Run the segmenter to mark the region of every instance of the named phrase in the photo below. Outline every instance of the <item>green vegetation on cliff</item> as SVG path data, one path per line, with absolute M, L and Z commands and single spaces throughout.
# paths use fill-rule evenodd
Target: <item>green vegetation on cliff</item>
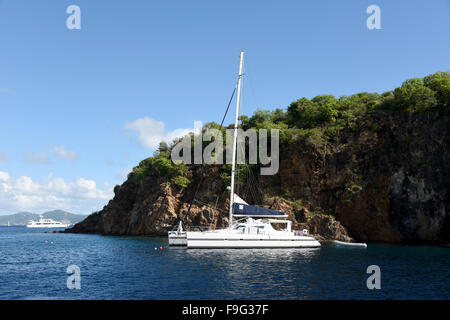
M 159 147 L 152 158 L 150 157 L 141 161 L 138 166 L 134 167 L 133 170 L 128 177 L 136 181 L 142 180 L 145 176 L 149 176 L 153 173 L 158 175 L 164 181 L 168 181 L 172 182 L 183 189 L 188 186 L 190 182 L 186 175 L 188 171 L 187 165 L 183 163 L 175 165 L 169 158 L 170 155 L 168 146 L 165 142 L 161 142 Z
M 330 142 L 334 142 L 338 140 L 343 129 L 357 130 L 362 120 L 370 120 L 376 111 L 391 112 L 423 112 L 435 110 L 442 111 L 442 115 L 448 118 L 449 114 L 450 88 L 450 72 L 438 72 L 421 79 L 417 78 L 405 81 L 402 85 L 394 90 L 382 94 L 365 92 L 337 98 L 332 95 L 318 95 L 310 100 L 304 97 L 291 103 L 286 112 L 281 109 L 276 109 L 275 111 L 257 110 L 251 118 L 245 116 L 241 117 L 243 129 L 253 128 L 280 129 L 280 143 L 290 143 L 297 139 L 305 140 L 315 145 Z M 373 122 L 373 127 L 376 128 L 377 124 Z
M 450 72 L 446 72 L 440 72 L 421 78 L 408 79 L 400 87 L 382 94 L 364 92 L 337 98 L 332 95 L 318 95 L 310 100 L 304 97 L 291 103 L 285 110 L 278 108 L 273 111 L 263 110 L 258 110 L 250 117 L 244 115 L 240 117 L 242 129 L 247 130 L 251 128 L 258 129 L 279 129 L 281 148 L 300 140 L 316 146 L 339 141 L 344 130 L 357 131 L 362 124 L 377 131 L 378 125 L 376 121 L 370 122 L 375 112 L 398 112 L 405 113 L 439 111 L 445 123 L 450 124 Z M 170 159 L 170 152 L 173 145 L 182 139 L 176 139 L 169 147 L 166 142 L 162 142 L 155 155 L 140 162 L 129 176 L 138 181 L 152 172 L 156 172 L 165 179 L 172 182 L 181 187 L 186 187 L 190 182 L 186 177 L 188 170 L 186 165 L 174 165 Z M 219 124 L 210 121 L 204 127 L 219 129 Z M 222 176 L 224 182 L 230 180 L 227 174 L 224 170 Z M 242 178 L 244 182 L 247 168 L 245 168 Z M 221 132 L 225 135 L 225 127 Z M 356 190 L 352 187 L 352 193 Z M 191 133 L 191 138 L 195 136 Z M 205 146 L 209 142 L 204 142 Z
M 406 80 L 401 86 L 393 90 L 381 94 L 364 92 L 338 98 L 331 95 L 319 95 L 311 99 L 303 97 L 291 103 L 285 110 L 278 108 L 273 111 L 263 110 L 258 110 L 250 117 L 244 115 L 240 117 L 242 130 L 252 129 L 280 129 L 280 149 L 286 149 L 292 145 L 301 142 L 316 148 L 330 144 L 339 143 L 348 138 L 348 133 L 358 133 L 363 127 L 372 131 L 375 136 L 380 128 L 376 115 L 390 113 L 404 114 L 437 112 L 441 120 L 440 123 L 450 127 L 450 72 L 439 72 L 425 77 Z M 174 184 L 181 188 L 187 188 L 191 181 L 186 177 L 189 170 L 186 164 L 175 165 L 170 159 L 170 153 L 173 146 L 182 139 L 176 139 L 169 145 L 163 141 L 153 156 L 142 161 L 133 170 L 129 177 L 139 182 L 143 177 L 155 174 L 161 179 Z M 345 186 L 346 202 L 350 202 L 360 196 L 366 187 L 367 169 L 362 173 L 355 167 L 349 176 Z M 237 183 L 244 187 L 250 174 L 257 171 L 257 167 L 253 165 L 240 166 Z M 223 165 L 220 174 L 224 187 L 230 184 L 230 165 Z M 287 200 L 294 201 L 299 200 L 287 190 L 279 196 Z M 220 129 L 219 125 L 213 121 L 205 124 L 204 129 L 211 128 Z M 412 158 L 418 166 L 424 164 L 423 160 L 419 160 Z M 194 134 L 190 133 L 193 151 Z M 225 128 L 221 128 L 221 132 L 225 141 Z M 210 142 L 204 141 L 202 145 L 206 146 Z

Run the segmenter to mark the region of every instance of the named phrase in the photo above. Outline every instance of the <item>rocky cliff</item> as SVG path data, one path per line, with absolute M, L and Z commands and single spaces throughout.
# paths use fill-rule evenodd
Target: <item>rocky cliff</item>
M 450 205 L 450 162 L 448 130 L 437 112 L 424 114 L 378 113 L 361 125 L 361 130 L 346 133 L 346 139 L 336 144 L 315 145 L 305 141 L 299 141 L 282 149 L 279 172 L 274 176 L 258 176 L 258 182 L 265 199 L 265 205 L 285 211 L 293 222 L 295 228 L 308 228 L 313 233 L 329 239 L 397 242 L 402 241 L 449 241 L 450 225 L 449 209 Z M 189 226 L 203 226 L 211 229 L 227 225 L 228 194 L 225 189 L 220 166 L 210 166 L 203 172 L 199 166 L 191 166 L 187 174 L 190 183 L 187 188 L 182 188 L 161 178 L 155 170 L 137 182 L 132 176 L 119 187 L 115 187 L 115 197 L 99 212 L 91 215 L 67 232 L 97 233 L 112 235 L 163 235 L 181 219 Z M 203 177 L 196 199 L 188 217 L 186 213 L 202 173 Z
M 450 135 L 448 100 L 442 100 L 436 107 L 410 111 L 375 108 L 342 127 L 334 138 L 318 139 L 310 135 L 305 138 L 295 132 L 289 141 L 281 143 L 279 172 L 273 176 L 257 176 L 255 181 L 241 181 L 240 195 L 251 202 L 259 202 L 246 188 L 246 184 L 258 185 L 260 204 L 285 211 L 293 222 L 296 229 L 308 228 L 315 235 L 328 239 L 393 242 L 446 242 L 450 240 L 450 155 L 449 151 Z M 228 196 L 222 166 L 207 166 L 205 170 L 193 165 L 188 167 L 184 175 L 189 182 L 185 187 L 174 183 L 158 170 L 151 168 L 138 180 L 133 172 L 122 185 L 115 188 L 115 197 L 99 212 L 91 215 L 67 232 L 94 233 L 113 235 L 163 235 L 181 219 L 188 226 L 200 226 L 211 229 L 227 226 Z M 199 190 L 189 215 L 186 214 L 195 190 L 200 183 Z M 336 121 L 322 123 L 321 129 L 328 130 Z M 440 95 L 441 99 L 448 99 L 448 89 L 447 96 Z
M 275 177 L 263 177 L 265 188 L 272 194 L 282 194 L 287 192 L 294 198 L 305 199 L 311 208 L 326 208 L 346 228 L 352 237 L 359 240 L 395 242 L 404 241 L 445 241 L 449 239 L 450 177 L 449 132 L 445 121 L 440 121 L 441 114 L 437 111 L 433 113 L 404 114 L 400 113 L 389 114 L 383 113 L 374 114 L 372 118 L 361 123 L 361 129 L 347 135 L 347 140 L 342 143 L 324 145 L 319 147 L 308 145 L 291 145 L 289 149 L 283 152 L 279 175 Z

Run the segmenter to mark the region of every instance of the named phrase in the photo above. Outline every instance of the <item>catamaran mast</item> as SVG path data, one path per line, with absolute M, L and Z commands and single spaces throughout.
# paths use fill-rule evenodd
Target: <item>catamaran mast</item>
M 229 220 L 229 229 L 232 225 L 233 215 L 234 193 L 235 168 L 236 164 L 237 135 L 238 125 L 239 111 L 241 92 L 241 85 L 243 73 L 243 67 L 244 51 L 240 51 L 240 59 L 238 79 L 237 86 L 237 92 L 236 107 L 235 120 L 233 140 L 232 159 L 231 183 L 230 197 Z

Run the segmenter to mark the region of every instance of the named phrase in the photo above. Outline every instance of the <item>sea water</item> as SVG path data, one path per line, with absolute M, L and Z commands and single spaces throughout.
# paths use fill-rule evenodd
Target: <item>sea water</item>
M 319 249 L 221 249 L 211 250 L 168 247 L 167 238 L 137 237 L 118 237 L 95 235 L 46 233 L 41 229 L 28 229 L 24 227 L 0 227 L 0 299 L 450 299 L 450 248 L 435 246 L 422 246 L 369 244 L 367 249 L 337 247 L 327 242 Z M 371 275 L 366 272 L 370 265 L 377 265 L 380 269 L 380 289 L 368 289 L 367 280 Z M 68 273 L 67 267 L 76 265 L 79 269 L 80 289 L 69 289 L 67 279 L 73 275 L 73 269 Z

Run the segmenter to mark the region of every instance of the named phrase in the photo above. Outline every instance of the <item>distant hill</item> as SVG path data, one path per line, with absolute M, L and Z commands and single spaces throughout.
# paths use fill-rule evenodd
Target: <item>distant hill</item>
M 11 226 L 18 225 L 26 225 L 28 221 L 34 219 L 39 218 L 39 215 L 34 214 L 29 212 L 21 212 L 11 215 L 0 216 L 0 225 L 7 225 L 9 220 L 9 222 Z
M 4 226 L 8 225 L 8 220 L 11 226 L 22 226 L 27 224 L 29 220 L 35 220 L 35 221 L 39 220 L 40 215 L 28 212 L 20 212 L 15 214 L 9 215 L 0 215 L 0 226 Z M 42 214 L 43 218 L 48 218 L 65 223 L 75 224 L 85 219 L 87 217 L 84 215 L 75 214 L 60 210 L 52 210 L 54 211 L 49 211 Z

